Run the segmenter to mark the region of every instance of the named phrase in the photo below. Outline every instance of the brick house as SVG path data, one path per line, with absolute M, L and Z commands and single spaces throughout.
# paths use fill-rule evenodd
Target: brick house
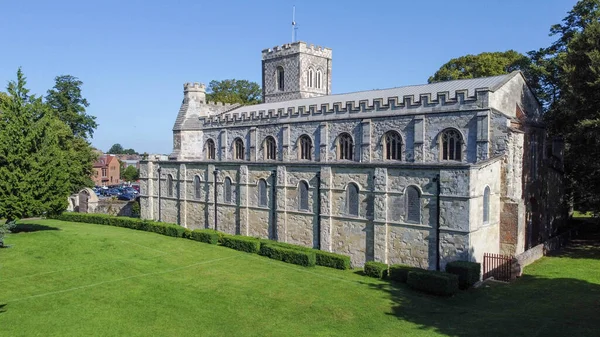
M 117 157 L 113 155 L 101 155 L 98 159 L 94 164 L 94 175 L 92 178 L 96 186 L 106 186 L 120 183 L 120 165 Z

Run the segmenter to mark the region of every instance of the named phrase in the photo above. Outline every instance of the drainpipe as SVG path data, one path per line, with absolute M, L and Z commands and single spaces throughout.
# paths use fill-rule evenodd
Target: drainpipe
M 272 225 L 273 223 L 272 229 L 273 233 L 272 234 L 273 239 L 276 241 L 278 240 L 277 235 L 277 196 L 276 194 L 277 172 L 276 170 L 272 170 L 271 174 L 272 180 L 272 199 L 271 197 L 272 204 L 271 208 L 272 212 Z
M 159 166 L 157 170 L 158 172 L 158 222 L 161 222 L 161 169 L 163 169 Z
M 218 197 L 217 184 L 217 180 L 219 169 L 217 168 L 213 171 L 214 177 L 214 229 L 218 231 L 218 225 L 217 227 L 218 221 L 218 214 L 217 205 Z
M 440 198 L 441 192 L 441 184 L 440 175 L 438 174 L 433 180 L 436 184 L 436 206 L 437 210 L 436 223 L 436 270 L 440 271 L 440 215 L 441 205 L 440 201 L 441 197 Z
M 317 249 L 321 250 L 320 238 L 321 240 L 321 224 L 320 226 L 321 217 L 320 213 L 321 209 L 320 187 L 321 183 L 321 179 L 320 172 L 316 172 L 316 183 L 317 205 L 316 204 L 317 211 Z

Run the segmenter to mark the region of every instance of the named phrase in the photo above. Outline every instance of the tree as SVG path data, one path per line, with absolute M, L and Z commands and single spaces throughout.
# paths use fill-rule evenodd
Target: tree
M 124 149 L 123 148 L 120 143 L 117 143 L 113 145 L 108 151 L 109 154 L 122 154 Z
M 127 181 L 135 181 L 139 179 L 139 174 L 137 169 L 133 166 L 128 166 L 124 171 L 122 175 L 124 180 Z
M 539 51 L 540 57 L 546 61 L 545 65 L 551 65 L 547 72 L 548 77 L 544 80 L 552 90 L 553 99 L 545 118 L 552 132 L 565 140 L 565 166 L 576 209 L 583 211 L 592 211 L 600 214 L 600 163 L 598 159 L 600 155 L 600 0 L 583 0 L 578 2 L 563 20 L 563 24 L 551 26 L 551 35 L 557 35 L 558 39 L 549 47 Z
M 72 172 L 67 144 L 72 136 L 70 128 L 56 117 L 52 110 L 40 98 L 29 95 L 29 91 L 26 87 L 26 80 L 20 68 L 17 73 L 17 81 L 10 81 L 7 88 L 8 98 L 0 100 L 0 163 L 0 218 L 7 218 L 7 223 L 26 216 L 57 213 L 65 210 L 71 186 L 69 176 Z
M 56 113 L 58 118 L 69 126 L 74 136 L 86 139 L 93 137 L 93 131 L 97 128 L 96 117 L 86 114 L 85 110 L 89 105 L 88 101 L 82 97 L 81 90 L 83 83 L 76 77 L 69 75 L 63 75 L 55 77 L 55 84 L 53 89 L 47 91 L 46 101 Z
M 262 89 L 257 83 L 244 80 L 228 79 L 220 81 L 214 80 L 209 83 L 207 94 L 207 101 L 213 101 L 227 103 L 238 103 L 248 105 L 261 103 Z

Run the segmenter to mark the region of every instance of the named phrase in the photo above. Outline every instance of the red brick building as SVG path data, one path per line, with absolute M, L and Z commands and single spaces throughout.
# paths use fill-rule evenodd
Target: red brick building
M 94 164 L 94 175 L 92 178 L 96 186 L 106 186 L 120 183 L 120 165 L 118 160 L 116 156 L 112 155 L 101 155 L 98 159 Z

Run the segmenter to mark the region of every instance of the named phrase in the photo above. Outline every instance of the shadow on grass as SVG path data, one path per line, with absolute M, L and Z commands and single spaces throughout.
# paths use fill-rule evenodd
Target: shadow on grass
M 7 311 L 3 308 L 7 305 L 5 304 L 0 304 L 0 314 L 1 314 L 5 312 Z
M 46 231 L 50 230 L 55 231 L 61 230 L 59 228 L 43 225 L 31 223 L 18 223 L 12 230 L 11 228 L 11 233 L 16 234 L 21 233 L 25 233 L 41 231 Z

